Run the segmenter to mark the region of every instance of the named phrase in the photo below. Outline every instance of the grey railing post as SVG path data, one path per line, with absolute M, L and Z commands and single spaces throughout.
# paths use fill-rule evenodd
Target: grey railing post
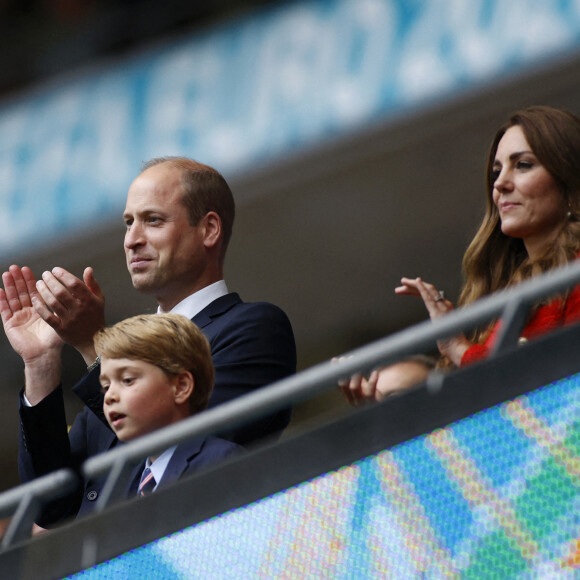
M 0 517 L 11 517 L 10 522 L 3 536 L 1 546 L 3 550 L 11 546 L 15 543 L 29 538 L 32 532 L 33 525 L 38 516 L 42 503 L 48 500 L 58 498 L 73 490 L 79 482 L 78 477 L 72 470 L 62 469 L 0 494 Z
M 513 298 L 507 302 L 501 317 L 501 325 L 495 342 L 490 352 L 490 356 L 494 356 L 503 351 L 516 346 L 521 333 L 525 325 L 528 313 L 530 307 L 528 303 L 523 301 Z
M 120 456 L 111 466 L 107 479 L 95 508 L 96 512 L 101 512 L 116 501 L 123 499 L 126 486 L 126 478 L 135 465 L 135 461 L 131 461 L 126 457 Z

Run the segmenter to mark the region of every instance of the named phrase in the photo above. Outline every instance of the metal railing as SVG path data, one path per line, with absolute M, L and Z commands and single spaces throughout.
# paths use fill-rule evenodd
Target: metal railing
M 107 475 L 106 483 L 97 506 L 101 512 L 123 498 L 125 474 L 148 455 L 158 453 L 171 446 L 186 440 L 218 432 L 299 402 L 335 387 L 339 380 L 358 372 L 366 373 L 377 367 L 396 362 L 408 356 L 434 349 L 437 340 L 467 332 L 494 319 L 502 318 L 502 328 L 490 357 L 517 348 L 517 340 L 524 326 L 529 308 L 540 299 L 557 294 L 580 283 L 580 261 L 543 275 L 506 290 L 487 297 L 467 307 L 454 310 L 444 317 L 432 322 L 428 320 L 349 352 L 338 362 L 324 362 L 254 392 L 142 437 L 108 452 L 88 459 L 81 467 L 82 476 L 92 479 Z M 78 475 L 70 470 L 61 470 L 0 494 L 0 517 L 13 516 L 0 548 L 5 549 L 26 538 L 43 502 L 61 495 L 78 481 Z M 436 385 L 438 375 L 432 372 Z

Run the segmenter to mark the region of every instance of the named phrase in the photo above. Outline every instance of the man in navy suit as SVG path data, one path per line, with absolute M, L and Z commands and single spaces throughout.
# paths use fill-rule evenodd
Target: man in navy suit
M 267 303 L 244 303 L 237 294 L 229 292 L 223 278 L 224 262 L 234 220 L 234 201 L 229 187 L 221 175 L 212 168 L 184 158 L 163 158 L 150 161 L 129 188 L 124 218 L 127 226 L 124 245 L 129 272 L 135 289 L 155 297 L 161 312 L 173 312 L 186 315 L 199 325 L 210 342 L 216 374 L 215 388 L 209 406 L 215 406 L 295 373 L 296 353 L 292 329 L 286 316 L 279 308 Z M 103 399 L 98 381 L 99 366 L 93 343 L 94 333 L 104 326 L 104 297 L 90 267 L 85 269 L 82 281 L 60 267 L 44 273 L 37 283 L 30 269 L 12 266 L 3 275 L 4 290 L 0 289 L 0 310 L 6 333 L 13 347 L 25 362 L 25 387 L 20 407 L 22 427 L 19 466 L 24 481 L 62 467 L 79 464 L 90 455 L 107 450 L 116 444 L 115 434 L 106 426 L 102 411 Z M 66 342 L 76 348 L 88 364 L 88 374 L 73 388 L 87 406 L 75 421 L 66 442 L 57 434 L 64 411 L 60 382 L 62 345 Z M 289 409 L 224 434 L 237 443 L 248 444 L 261 438 L 279 434 L 289 421 Z M 52 438 L 56 439 L 49 453 L 34 453 L 38 446 Z

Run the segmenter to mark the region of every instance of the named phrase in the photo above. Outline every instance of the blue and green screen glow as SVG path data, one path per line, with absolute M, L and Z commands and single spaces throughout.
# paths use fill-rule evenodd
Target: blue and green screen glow
M 574 578 L 580 575 L 580 375 L 574 375 L 416 438 L 273 495 L 182 530 L 70 577 L 97 580 L 138 577 L 182 579 L 257 578 L 404 578 Z

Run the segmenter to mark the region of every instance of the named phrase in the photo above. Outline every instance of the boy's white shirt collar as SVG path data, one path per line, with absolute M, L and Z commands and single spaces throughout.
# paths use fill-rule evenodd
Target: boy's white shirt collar
M 157 457 L 153 463 L 151 462 L 149 457 L 147 457 L 145 466 L 150 468 L 156 483 L 154 490 L 157 488 L 164 474 L 170 460 L 177 446 L 172 446 L 164 451 L 162 454 Z
M 191 295 L 187 297 L 176 305 L 170 312 L 177 314 L 181 314 L 191 319 L 211 303 L 217 299 L 229 293 L 225 280 L 221 280 L 205 287 Z M 157 313 L 162 313 L 162 310 L 158 307 Z

